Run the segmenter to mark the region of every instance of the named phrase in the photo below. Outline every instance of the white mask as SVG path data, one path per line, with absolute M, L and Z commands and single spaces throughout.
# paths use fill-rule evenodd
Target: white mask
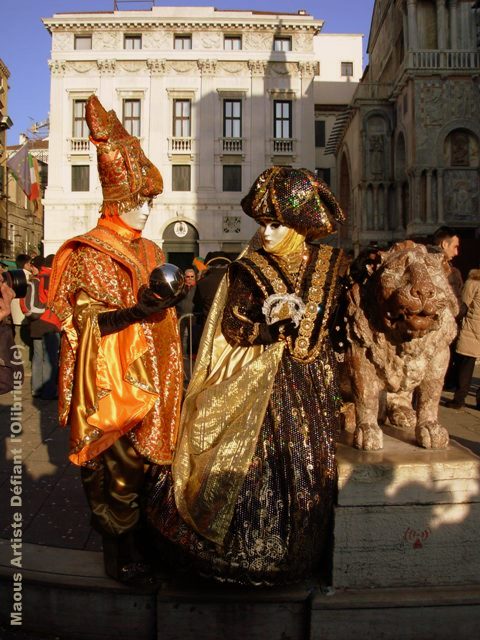
M 284 226 L 279 223 L 275 221 L 270 222 L 261 224 L 261 231 L 263 239 L 263 245 L 266 250 L 270 250 L 283 240 L 287 234 L 290 230 L 289 227 Z
M 126 224 L 134 230 L 143 231 L 151 211 L 148 201 L 145 201 L 140 207 L 131 210 L 125 213 L 120 214 L 120 219 Z

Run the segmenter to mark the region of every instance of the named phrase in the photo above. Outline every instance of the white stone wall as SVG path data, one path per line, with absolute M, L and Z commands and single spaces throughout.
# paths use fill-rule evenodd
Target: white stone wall
M 248 11 L 224 12 L 208 7 L 155 7 L 152 11 L 118 12 L 111 14 L 62 14 L 44 21 L 52 36 L 49 183 L 45 199 L 45 252 L 55 252 L 63 241 L 94 226 L 101 198 L 101 190 L 96 169 L 96 150 L 85 142 L 72 151 L 72 101 L 96 93 L 106 108 L 113 108 L 121 120 L 123 98 L 141 99 L 141 143 L 146 154 L 160 170 L 164 179 L 164 192 L 157 200 L 144 234 L 162 245 L 164 230 L 173 222 L 182 220 L 194 226 L 199 236 L 199 255 L 205 255 L 208 250 L 245 245 L 255 231 L 255 224 L 241 212 L 240 201 L 258 174 L 268 166 L 278 163 L 315 168 L 316 161 L 313 132 L 315 94 L 314 85 L 329 80 L 329 98 L 337 104 L 349 101 L 349 93 L 329 66 L 331 61 L 340 70 L 339 61 L 354 59 L 354 77 L 361 73 L 361 38 L 328 35 L 328 49 L 337 51 L 336 57 L 327 56 L 326 42 L 318 47 L 316 43 L 322 22 L 307 16 L 291 14 L 256 14 Z M 174 98 L 192 99 L 192 147 L 188 153 L 176 154 L 171 149 Z M 223 99 L 230 97 L 242 99 L 242 148 L 240 153 L 228 155 L 223 152 Z M 292 150 L 278 154 L 272 151 L 274 99 L 291 99 L 293 115 Z M 223 164 L 242 164 L 242 192 L 224 192 L 222 186 Z M 191 192 L 172 191 L 172 164 L 191 164 Z M 90 168 L 90 191 L 71 192 L 71 164 L 88 164 Z M 124 34 L 142 34 L 142 50 L 123 50 Z M 183 33 L 192 35 L 192 50 L 173 50 L 174 35 Z M 223 48 L 224 34 L 242 36 L 242 50 L 229 52 Z M 92 34 L 92 50 L 74 50 L 74 34 Z M 274 52 L 272 47 L 274 36 L 291 37 L 292 51 Z M 318 71 L 319 54 L 322 59 L 320 77 Z

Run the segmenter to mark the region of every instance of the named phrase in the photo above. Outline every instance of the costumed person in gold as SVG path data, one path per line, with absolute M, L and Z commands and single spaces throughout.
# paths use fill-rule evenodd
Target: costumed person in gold
M 335 442 L 339 424 L 340 399 L 337 382 L 336 361 L 328 334 L 344 262 L 343 251 L 328 246 L 311 244 L 309 240 L 328 235 L 345 216 L 327 186 L 305 169 L 274 167 L 262 172 L 241 204 L 244 211 L 261 225 L 245 253 L 229 266 L 228 276 L 222 281 L 206 323 L 195 369 L 183 406 L 179 439 L 171 473 L 155 467 L 147 505 L 147 517 L 159 533 L 159 552 L 166 544 L 167 556 L 175 558 L 177 565 L 182 558 L 204 576 L 242 584 L 268 585 L 292 582 L 328 571 L 333 502 L 336 490 Z
M 143 520 L 140 505 L 146 463 L 170 464 L 178 428 L 183 377 L 179 337 L 174 306 L 180 298 L 160 299 L 147 286 L 150 272 L 165 261 L 158 245 L 141 237 L 154 197 L 163 191 L 163 182 L 159 171 L 144 155 L 138 139 L 128 134 L 113 111 L 106 112 L 96 96 L 90 96 L 86 106 L 86 120 L 97 151 L 99 173 L 103 194 L 100 219 L 95 229 L 65 242 L 56 255 L 50 280 L 49 303 L 63 324 L 59 382 L 59 415 L 62 426 L 70 425 L 70 460 L 81 467 L 82 481 L 92 513 L 92 525 L 102 534 L 106 574 L 123 582 L 150 581 L 151 569 L 141 553 Z

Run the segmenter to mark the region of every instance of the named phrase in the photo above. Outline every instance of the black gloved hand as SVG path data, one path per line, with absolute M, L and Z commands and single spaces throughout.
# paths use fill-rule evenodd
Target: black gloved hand
M 138 301 L 134 308 L 137 308 L 139 312 L 143 314 L 143 319 L 151 315 L 159 312 L 167 308 L 174 306 L 184 297 L 183 293 L 183 289 L 175 296 L 167 298 L 161 298 L 154 293 L 151 289 L 144 285 L 139 289 L 137 297 Z
M 271 324 L 261 323 L 259 329 L 259 338 L 258 342 L 261 344 L 271 344 L 280 340 L 281 335 L 285 337 L 292 335 L 297 330 L 291 317 Z
M 97 318 L 101 336 L 108 335 L 121 330 L 134 323 L 143 320 L 168 308 L 176 305 L 185 296 L 183 289 L 175 296 L 165 299 L 160 298 L 153 293 L 148 287 L 144 285 L 139 289 L 138 296 L 138 301 L 136 305 L 125 309 L 120 309 L 113 311 L 100 313 Z

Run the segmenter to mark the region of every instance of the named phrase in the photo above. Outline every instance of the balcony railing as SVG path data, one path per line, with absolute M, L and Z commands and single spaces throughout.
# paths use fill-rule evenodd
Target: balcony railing
M 284 154 L 288 155 L 293 153 L 294 149 L 294 140 L 291 138 L 275 138 L 272 142 L 272 150 L 274 154 Z
M 179 154 L 190 153 L 192 152 L 192 137 L 173 137 L 169 139 L 170 145 L 170 152 Z
M 480 52 L 476 51 L 456 50 L 419 50 L 417 51 L 411 51 L 407 52 L 407 67 L 416 70 L 437 70 L 441 69 L 450 70 L 478 70 L 480 66 Z
M 90 142 L 88 138 L 70 138 L 70 153 L 88 153 L 90 148 Z
M 243 139 L 241 138 L 224 137 L 222 140 L 222 147 L 223 153 L 233 153 L 231 154 L 241 153 L 243 149 Z

